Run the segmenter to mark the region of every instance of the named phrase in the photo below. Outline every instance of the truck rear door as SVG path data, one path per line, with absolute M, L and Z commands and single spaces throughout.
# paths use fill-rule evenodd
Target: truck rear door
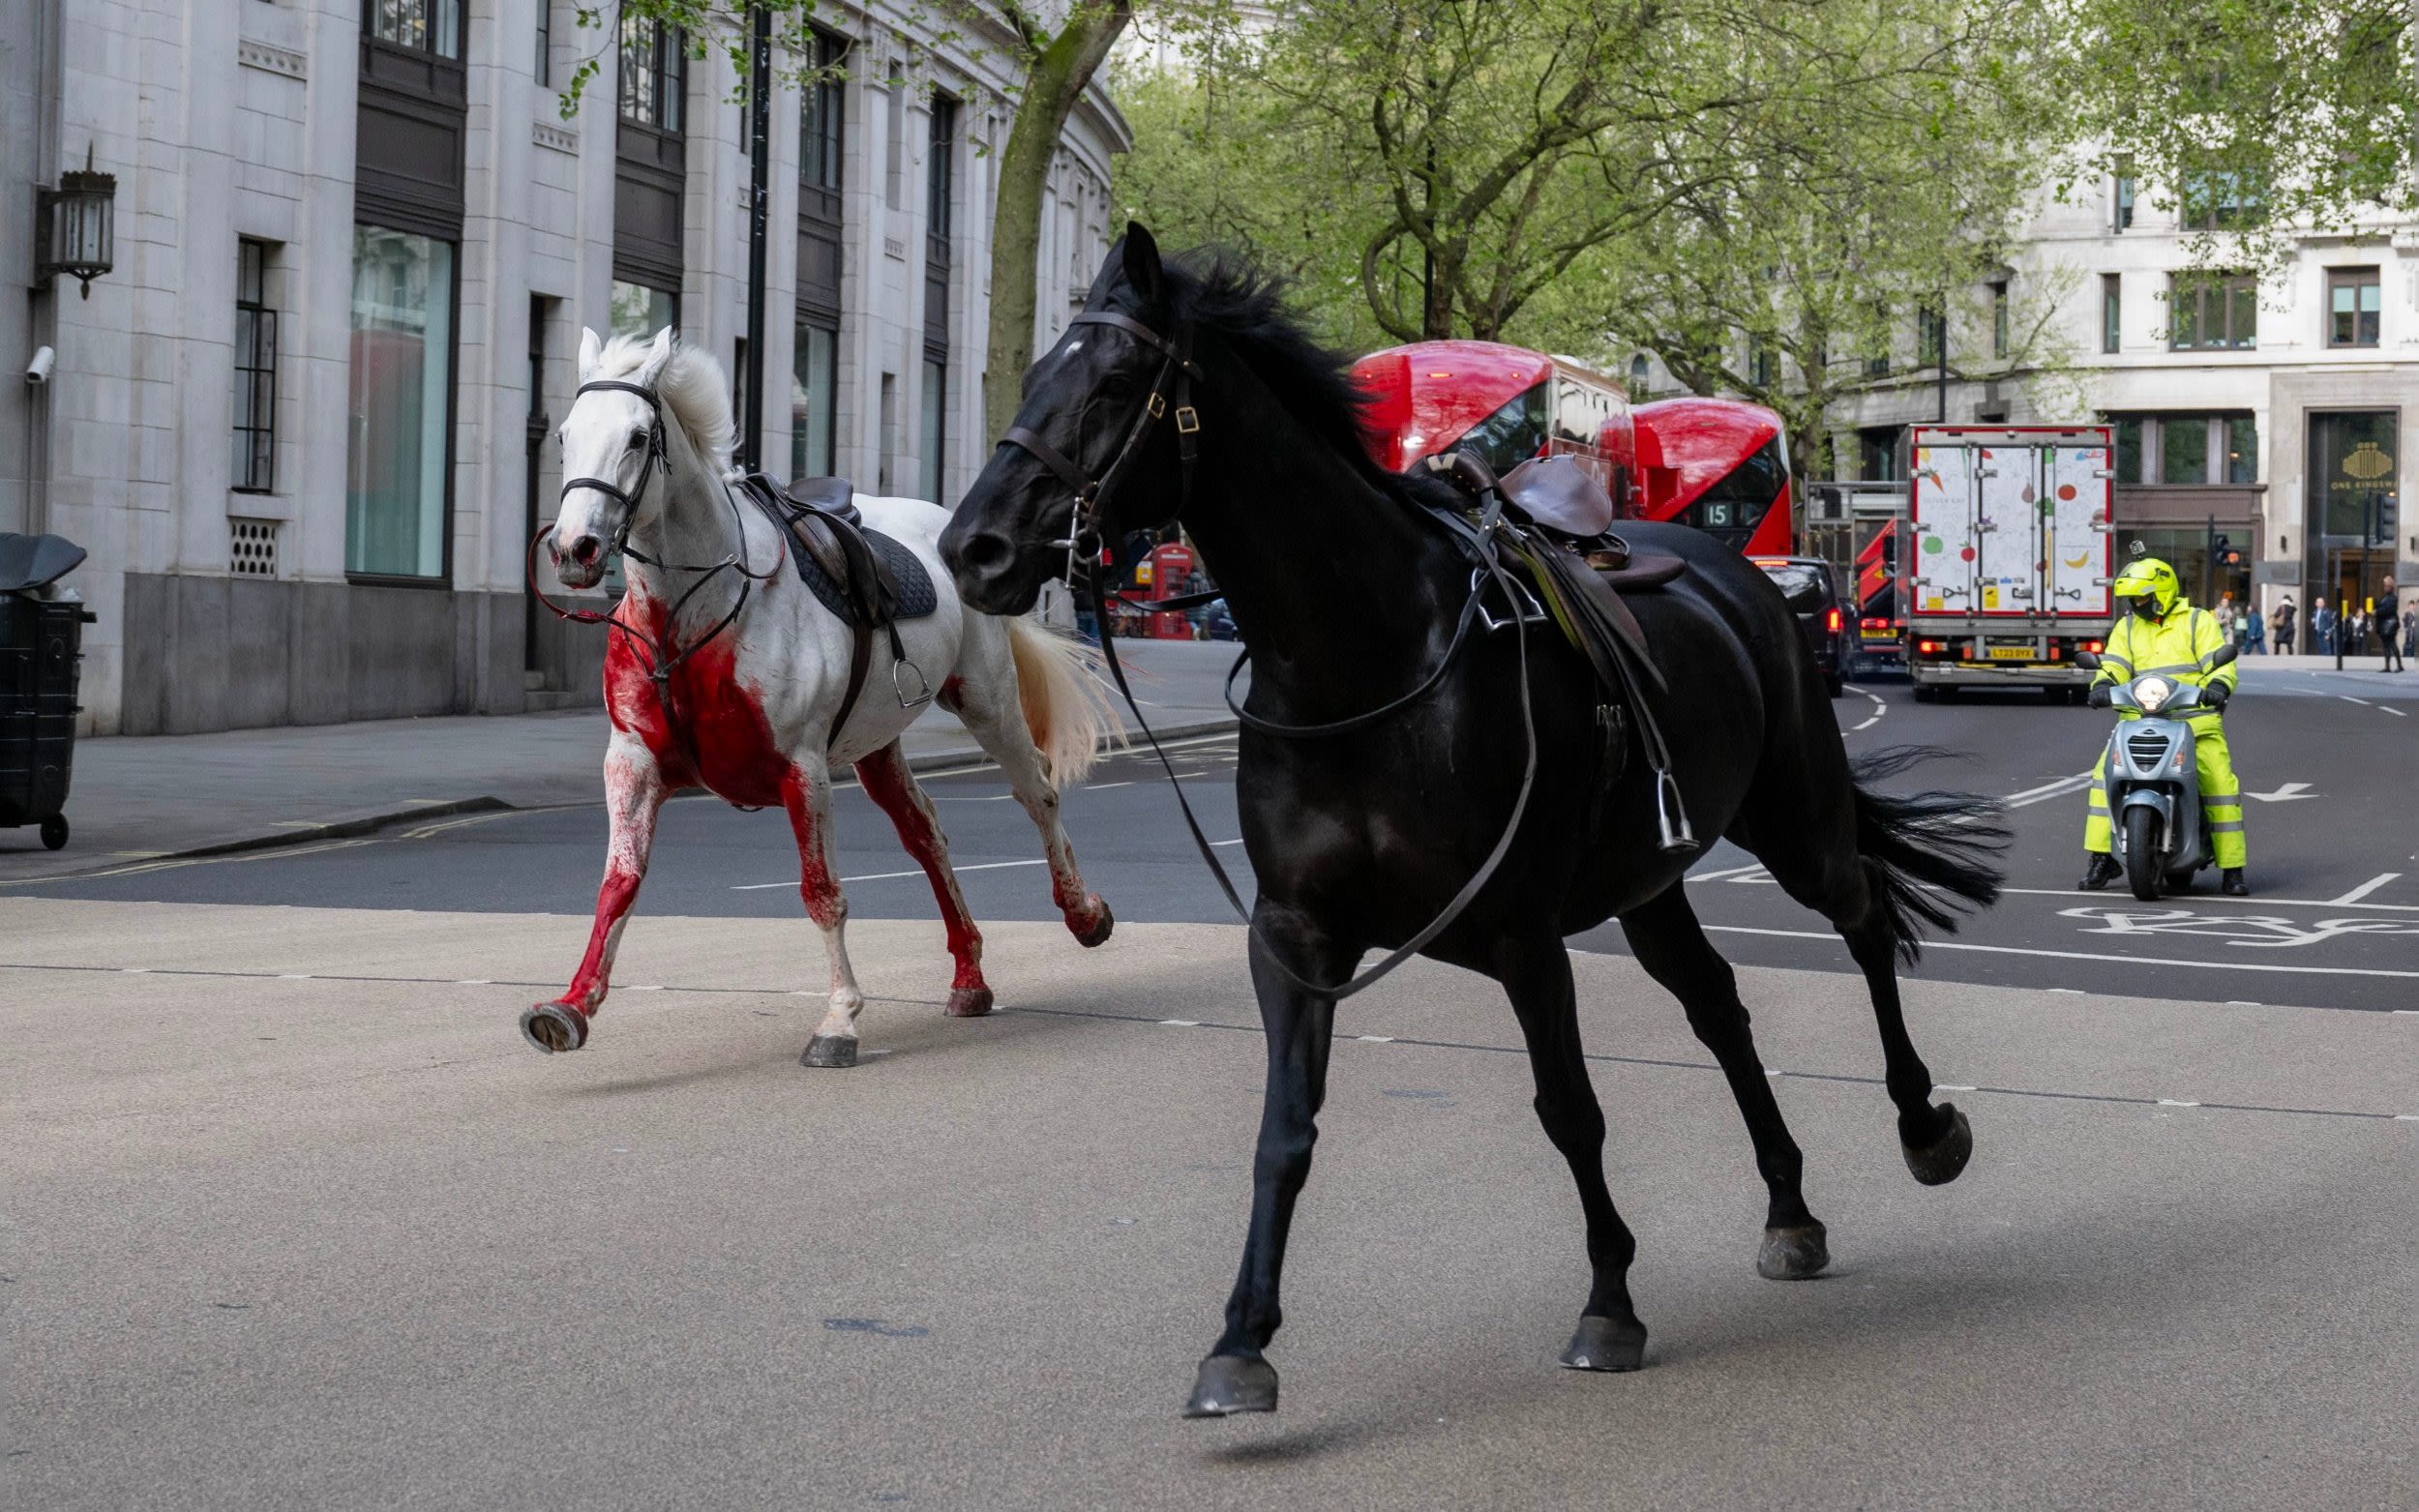
M 2041 501 L 2046 490 L 2041 451 L 2033 446 L 2004 442 L 1970 448 L 1977 492 L 1975 605 L 1985 615 L 2022 615 L 2037 608 L 2040 589 Z
M 1956 444 L 1926 444 L 1918 430 L 1912 454 L 1910 577 L 1913 592 L 1904 608 L 1910 614 L 1965 613 L 1979 608 L 1976 468 L 1979 449 Z
M 2065 437 L 2048 449 L 2052 510 L 2046 518 L 2050 531 L 2044 556 L 2048 578 L 2048 597 L 2044 607 L 2061 615 L 2106 619 L 2112 614 L 2113 538 L 2108 514 L 2112 496 L 2112 459 L 2105 436 L 2083 432 L 2078 446 Z

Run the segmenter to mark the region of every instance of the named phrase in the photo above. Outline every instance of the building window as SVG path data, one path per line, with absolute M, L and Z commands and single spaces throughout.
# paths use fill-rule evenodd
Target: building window
M 2249 350 L 2256 347 L 2257 292 L 2255 279 L 2250 274 L 2176 274 L 2169 288 L 2172 308 L 2171 350 Z
M 2114 165 L 2111 224 L 2113 232 L 2122 233 L 2134 225 L 2136 186 L 2133 159 L 2127 154 L 2116 159 Z
M 1921 309 L 1918 312 L 1917 342 L 1917 366 L 1925 368 L 1940 367 L 1945 361 L 1946 338 L 1946 320 L 1944 311 L 1937 309 Z
M 345 562 L 348 574 L 438 580 L 444 575 L 453 341 L 454 247 L 445 241 L 369 225 L 356 225 L 353 245 Z
M 2181 221 L 2186 229 L 2211 231 L 2234 229 L 2250 222 L 2259 213 L 2262 199 L 2255 182 L 2244 174 L 2230 170 L 2190 172 L 2184 176 Z
M 1634 354 L 1628 366 L 1628 398 L 1634 402 L 1644 400 L 1649 393 L 1651 368 L 1649 358 L 1643 354 Z
M 619 88 L 619 114 L 622 119 L 675 134 L 682 132 L 686 63 L 686 37 L 680 30 L 659 21 L 626 18 L 622 21 Z
M 1774 385 L 1777 374 L 1778 365 L 1777 354 L 1770 343 L 1759 340 L 1752 342 L 1748 356 L 1748 375 L 1750 386 L 1760 390 L 1770 390 Z
M 1864 481 L 1898 481 L 1898 461 L 1902 430 L 1896 426 L 1862 429 L 1857 434 L 1860 478 Z
M 651 339 L 661 329 L 678 326 L 678 293 L 616 279 L 612 284 L 610 310 L 610 336 Z
M 2381 284 L 2377 267 L 2332 268 L 2327 272 L 2328 320 L 2327 345 L 2331 347 L 2374 347 L 2380 344 Z
M 2183 487 L 2248 486 L 2257 483 L 2258 454 L 2255 418 L 2246 413 L 2187 413 L 2106 416 L 2116 432 L 2116 482 L 2127 485 L 2149 483 Z
M 2117 417 L 2112 421 L 2115 437 L 2115 483 L 2136 485 L 2143 481 L 2144 423 L 2140 417 Z
M 922 365 L 921 417 L 919 446 L 922 467 L 922 498 L 935 503 L 942 503 L 942 453 L 944 437 L 945 364 L 927 356 Z
M 2103 352 L 2112 354 L 2118 352 L 2121 345 L 2122 324 L 2121 302 L 2121 275 L 2105 273 L 2102 277 L 2102 331 Z
M 954 193 L 954 143 L 959 104 L 944 97 L 936 97 L 932 104 L 930 122 L 930 147 L 927 165 L 927 231 L 945 252 L 952 231 L 952 200 Z
M 273 490 L 278 312 L 269 306 L 267 292 L 268 247 L 259 241 L 239 240 L 234 334 L 234 391 L 231 485 L 237 491 L 265 492 Z
M 791 474 L 794 478 L 829 476 L 837 472 L 834 451 L 837 381 L 837 330 L 802 320 L 794 325 L 792 382 L 791 399 Z
M 2258 454 L 2255 422 L 2251 415 L 2234 415 L 2224 418 L 2225 451 L 2222 480 L 2228 485 L 2245 486 L 2256 483 L 2258 475 Z
M 533 75 L 536 82 L 542 86 L 550 86 L 552 79 L 551 54 L 552 0 L 536 0 L 535 49 Z
M 450 60 L 460 57 L 462 0 L 368 0 L 370 34 L 376 40 L 410 50 L 426 52 Z
M 1997 282 L 1990 284 L 1992 334 L 1992 357 L 2002 361 L 2010 355 L 2010 284 L 2005 282 Z
M 2160 482 L 2166 485 L 2204 486 L 2210 482 L 2209 442 L 2210 424 L 2204 416 L 2165 417 L 2159 422 Z
M 848 50 L 848 41 L 818 31 L 815 42 L 816 77 L 803 93 L 801 107 L 800 183 L 807 187 L 834 192 L 841 190 L 845 112 L 844 81 L 839 72 Z

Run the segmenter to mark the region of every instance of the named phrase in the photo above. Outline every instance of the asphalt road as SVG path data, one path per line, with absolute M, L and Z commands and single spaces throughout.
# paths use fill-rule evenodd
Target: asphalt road
M 2101 717 L 2028 699 L 1917 706 L 1885 683 L 1837 705 L 1854 746 L 1926 740 L 1973 753 L 1947 777 L 1979 792 L 2020 795 L 2015 895 L 1910 979 L 1909 1028 L 1978 1139 L 1957 1184 L 1920 1189 L 1899 1165 L 1863 989 L 1813 920 L 1717 850 L 1699 867 L 1698 906 L 1734 961 L 1836 1260 L 1826 1280 L 1775 1285 L 1752 1274 L 1763 1197 L 1728 1093 L 1672 1003 L 1600 932 L 1573 942 L 1613 1191 L 1641 1244 L 1631 1282 L 1652 1333 L 1646 1372 L 1604 1378 L 1552 1367 L 1587 1286 L 1575 1198 L 1535 1121 L 1516 1029 L 1493 988 L 1424 962 L 1346 1007 L 1316 1167 L 1294 1232 L 1274 1417 L 1188 1424 L 1174 1412 L 1215 1328 L 1242 1231 L 1262 1056 L 1238 930 L 1221 922 L 1166 795 L 1137 760 L 1113 762 L 1068 803 L 1069 827 L 1120 929 L 1103 949 L 1081 951 L 1056 921 L 1026 821 L 984 771 L 935 781 L 1005 1012 L 973 1022 L 941 1014 L 947 968 L 928 892 L 862 794 L 840 802 L 867 1060 L 850 1073 L 800 1069 L 822 975 L 779 819 L 688 799 L 672 808 L 612 1000 L 580 1054 L 531 1054 L 513 1028 L 520 1006 L 558 986 L 583 941 L 603 826 L 594 807 L 436 821 L 415 831 L 0 890 L 0 1497 L 11 1507 L 1673 1507 L 2413 1506 L 2419 1499 L 2409 1406 L 2419 1303 L 2419 920 L 2413 704 L 2301 675 L 2255 679 L 2229 720 L 2253 806 L 2254 902 L 2074 896 L 2079 795 Z M 1180 751 L 1212 833 L 1232 835 L 1229 742 Z
M 2102 711 L 2045 705 L 2036 694 L 1968 695 L 1947 704 L 1917 704 L 1903 682 L 1865 682 L 1834 706 L 1854 752 L 1911 742 L 1962 754 L 1899 780 L 2010 799 L 2016 836 L 2006 901 L 1929 951 L 1914 974 L 1928 979 L 2173 998 L 2385 1010 L 2419 1000 L 2419 685 L 2255 668 L 2225 723 L 2245 787 L 2255 897 L 2223 899 L 2209 872 L 2191 895 L 2143 905 L 2123 891 L 2078 894 L 2083 781 L 2111 725 Z M 587 805 L 544 812 L 457 818 L 387 835 L 212 861 L 140 863 L 99 876 L 10 889 L 46 897 L 584 914 L 591 906 L 605 841 L 602 809 Z M 1066 822 L 1089 878 L 1125 921 L 1217 923 L 1231 918 L 1196 855 L 1154 760 L 1139 753 L 1108 761 L 1065 802 Z M 647 915 L 798 918 L 795 850 L 778 815 L 740 813 L 701 794 L 669 807 L 633 931 L 644 933 Z M 978 921 L 1056 918 L 1032 828 L 994 771 L 930 779 L 964 887 Z M 1845 949 L 1821 920 L 1783 897 L 1743 851 L 1717 844 L 1693 871 L 1695 905 L 1722 950 L 1738 963 L 1852 972 Z M 877 808 L 851 788 L 837 801 L 841 869 L 854 918 L 935 919 L 928 886 Z M 1232 737 L 1180 743 L 1176 766 L 1213 838 L 1234 837 Z M 582 926 L 554 929 L 552 943 L 566 976 L 585 939 Z M 1617 926 L 1576 936 L 1578 950 L 1624 953 Z M 1226 860 L 1247 878 L 1239 846 L 1226 846 Z

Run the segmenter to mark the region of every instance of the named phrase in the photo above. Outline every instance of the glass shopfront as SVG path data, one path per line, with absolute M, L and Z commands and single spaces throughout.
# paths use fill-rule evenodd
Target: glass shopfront
M 612 284 L 609 309 L 610 336 L 652 339 L 660 330 L 678 325 L 678 297 L 676 293 L 640 283 L 615 280 Z
M 448 241 L 359 224 L 354 237 L 347 455 L 346 571 L 363 576 L 433 579 L 444 578 L 453 343 L 454 248 Z
M 2361 604 L 2379 590 L 2381 579 L 2394 571 L 2399 519 L 2399 414 L 2393 410 L 2316 413 L 2310 419 L 2307 581 L 2310 595 L 2327 598 L 2331 604 Z
M 837 378 L 837 333 L 821 325 L 799 321 L 794 326 L 792 379 L 791 395 L 791 477 L 795 478 L 829 476 L 837 472 L 834 454 Z

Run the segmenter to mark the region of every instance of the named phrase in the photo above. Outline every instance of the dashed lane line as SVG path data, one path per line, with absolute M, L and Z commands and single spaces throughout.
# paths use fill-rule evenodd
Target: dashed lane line
M 1844 686 L 1847 691 L 1856 693 L 1869 699 L 1873 705 L 1873 713 L 1861 723 L 1849 727 L 1849 732 L 1859 732 L 1878 723 L 1887 714 L 1888 704 L 1881 697 L 1861 686 L 1849 684 Z
M 1008 861 L 952 865 L 951 872 L 960 873 L 1046 865 L 1046 856 Z M 878 880 L 925 876 L 925 871 L 914 869 L 849 876 L 839 879 L 842 885 Z M 730 890 L 740 891 L 792 888 L 800 885 L 795 877 L 771 882 L 752 884 L 733 884 Z
M 2211 1112 L 2360 1120 L 2419 1122 L 2419 1113 L 2207 1101 L 2189 1103 L 2159 1097 L 1977 1084 L 1943 1084 L 1939 1087 L 1978 1095 L 2131 1107 L 2192 1107 Z M 1093 1020 L 1143 1025 L 1208 1029 L 1261 1036 L 1260 1024 L 1162 1019 L 1101 1010 L 1018 1006 L 1018 1014 Z M 1367 1036 L 1337 1032 L 1336 1041 L 1484 1053 L 1526 1056 L 1523 1047 L 1397 1036 Z M 1719 1073 L 1717 1063 L 1590 1052 L 1583 1057 L 1593 1063 Z M 822 993 L 777 989 L 688 986 L 656 983 L 651 990 L 717 996 L 819 996 Z M 1884 1088 L 1883 1077 L 1766 1068 L 1768 1078 Z M 453 980 L 419 976 L 329 973 L 311 976 L 315 982 L 454 985 Z M 146 974 L 215 979 L 254 980 L 281 978 L 291 974 L 201 968 L 148 968 Z M 129 968 L 51 964 L 0 962 L 0 970 L 113 974 Z M 552 989 L 554 982 L 496 980 L 493 985 L 505 988 Z M 883 998 L 889 1002 L 941 1008 L 938 999 Z
M 2194 893 L 2163 897 L 2160 904 L 2209 904 L 2233 905 L 2314 907 L 2342 907 L 2374 911 L 2419 912 L 2419 904 L 2400 904 L 2354 901 L 2295 899 L 2261 896 L 2234 897 L 2219 893 Z M 2091 896 L 2074 888 L 2002 887 L 2002 895 L 2087 899 Z M 2110 895 L 2124 902 L 2130 895 L 2117 893 Z
M 2329 906 L 2346 906 L 2356 904 L 2362 899 L 2401 876 L 2402 873 L 2390 872 L 2375 876 L 2331 901 Z

